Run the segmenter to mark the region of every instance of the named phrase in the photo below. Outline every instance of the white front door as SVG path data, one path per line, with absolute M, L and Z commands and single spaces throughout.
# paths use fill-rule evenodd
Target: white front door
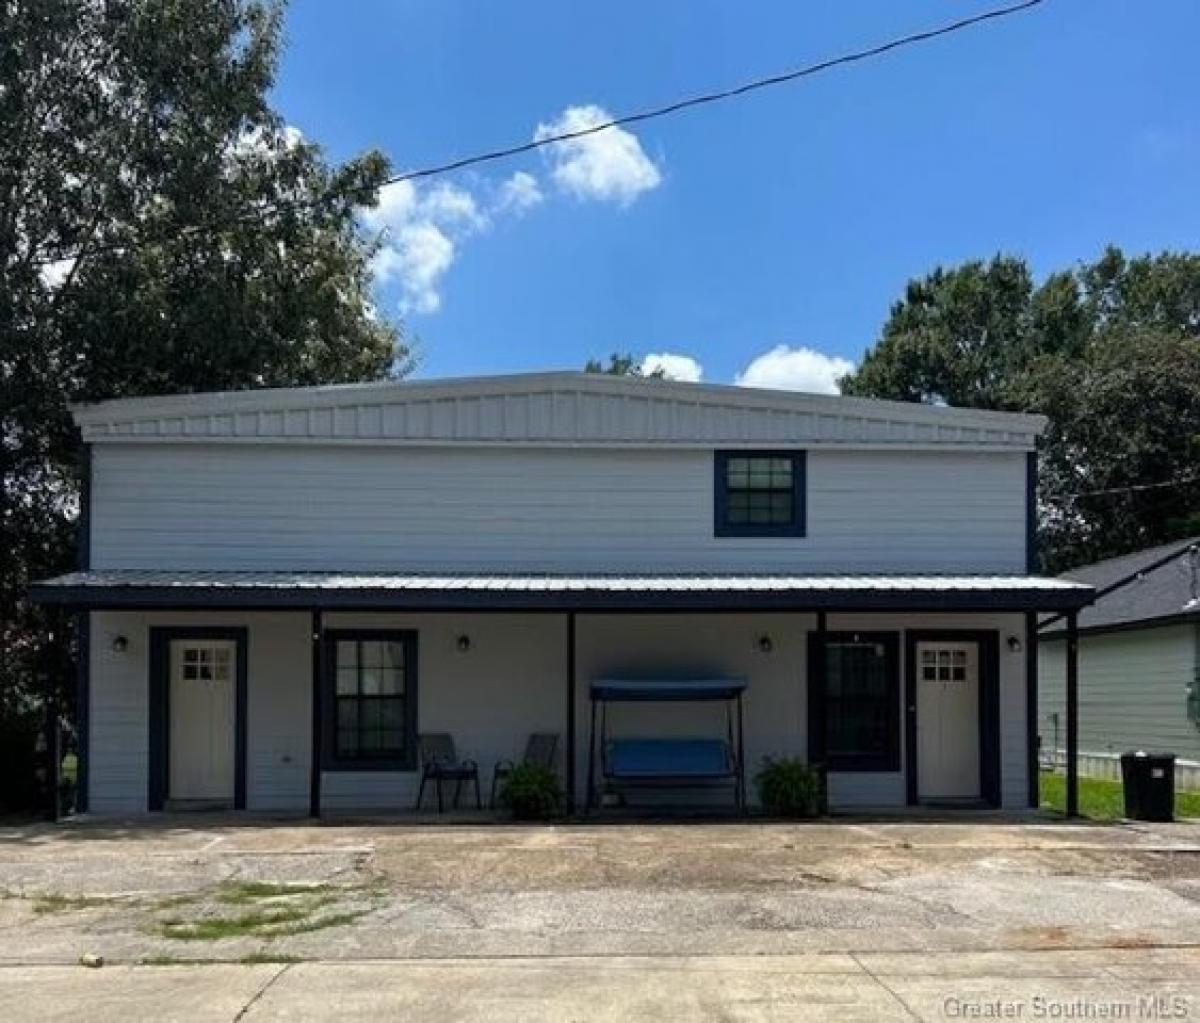
M 916 646 L 918 797 L 923 800 L 979 798 L 981 794 L 979 704 L 979 648 L 976 642 L 918 642 Z
M 235 801 L 236 702 L 235 683 L 237 644 L 232 640 L 189 640 L 171 640 L 169 652 L 169 771 L 168 798 L 176 800 Z

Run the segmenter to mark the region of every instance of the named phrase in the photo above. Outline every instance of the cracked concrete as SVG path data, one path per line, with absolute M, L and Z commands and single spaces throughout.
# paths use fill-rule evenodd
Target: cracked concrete
M 662 1018 L 671 1012 L 702 1018 L 945 1018 L 939 998 L 949 991 L 1060 995 L 1080 985 L 1105 997 L 1136 988 L 1191 999 L 1200 959 L 1200 832 L 1191 825 L 1155 826 L 973 823 L 663 824 L 512 826 L 317 825 L 204 818 L 166 818 L 153 822 L 99 822 L 0 829 L 0 981 L 0 997 L 40 1018 L 75 998 L 89 1019 L 130 1019 L 155 1004 L 157 1018 L 258 1019 L 389 1014 L 459 1019 L 531 1018 L 540 1004 L 543 1018 Z M 341 923 L 317 927 L 305 916 L 291 934 L 233 926 L 210 940 L 181 941 L 164 933 L 164 919 L 203 920 L 276 909 L 288 899 L 270 886 L 319 886 L 321 911 Z M 109 966 L 87 971 L 75 965 L 83 953 L 101 954 Z M 258 890 L 266 893 L 230 907 L 229 892 Z

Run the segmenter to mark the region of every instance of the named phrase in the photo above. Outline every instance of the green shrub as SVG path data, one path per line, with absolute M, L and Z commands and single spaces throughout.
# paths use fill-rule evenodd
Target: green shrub
M 561 814 L 564 798 L 563 791 L 557 774 L 552 770 L 539 764 L 521 763 L 514 767 L 501 789 L 501 800 L 510 810 L 514 818 L 521 820 L 548 820 Z
M 761 806 L 769 815 L 799 818 L 809 818 L 819 816 L 824 810 L 824 786 L 820 771 L 797 758 L 771 758 L 767 757 L 754 778 Z

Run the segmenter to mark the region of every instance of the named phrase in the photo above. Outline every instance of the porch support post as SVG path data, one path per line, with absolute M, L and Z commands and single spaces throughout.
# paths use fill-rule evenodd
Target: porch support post
M 89 735 L 90 729 L 90 673 L 91 613 L 88 609 L 76 614 L 76 758 L 77 764 L 74 812 L 80 814 L 88 812 L 90 749 Z
M 1030 808 L 1037 809 L 1040 803 L 1039 744 L 1038 691 L 1038 614 L 1028 610 L 1025 614 L 1026 692 L 1026 727 L 1028 804 Z
M 576 659 L 576 615 L 574 611 L 567 613 L 566 660 L 566 732 L 565 755 L 567 802 L 569 811 L 573 813 L 576 808 Z
M 1066 813 L 1069 818 L 1078 816 L 1078 642 L 1077 611 L 1070 611 L 1066 618 Z
M 317 819 L 321 814 L 321 771 L 323 662 L 322 645 L 323 617 L 321 609 L 314 609 L 311 613 L 311 672 L 312 682 L 311 705 L 312 712 L 311 731 L 310 776 L 310 816 Z
M 808 706 L 811 719 L 809 730 L 810 742 L 809 763 L 817 766 L 820 780 L 822 812 L 826 812 L 828 807 L 828 784 L 826 728 L 827 652 L 827 613 L 821 609 L 816 616 L 815 645 L 810 662 L 813 676 L 809 681 L 809 697 Z

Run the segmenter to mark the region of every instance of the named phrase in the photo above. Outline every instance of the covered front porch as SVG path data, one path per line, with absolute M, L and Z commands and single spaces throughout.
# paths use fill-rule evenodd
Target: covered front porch
M 1023 810 L 1037 804 L 1035 632 L 1038 614 L 1065 612 L 1069 631 L 1089 588 L 1035 577 L 861 576 L 336 576 L 318 573 L 82 572 L 40 585 L 37 598 L 78 609 L 87 639 L 81 673 L 80 786 L 90 813 L 145 813 L 188 805 L 190 794 L 211 786 L 212 804 L 259 812 L 328 815 L 413 810 L 420 784 L 419 735 L 449 734 L 460 759 L 476 762 L 485 799 L 496 763 L 520 758 L 531 733 L 557 734 L 556 762 L 571 811 L 607 806 L 654 814 L 667 805 L 730 807 L 729 788 L 640 786 L 628 793 L 605 768 L 605 741 L 724 742 L 732 777 L 753 807 L 753 775 L 766 758 L 798 758 L 823 768 L 833 811 L 887 812 L 909 807 Z M 604 742 L 592 742 L 593 683 L 616 679 L 651 685 L 740 680 L 741 734 L 714 702 L 641 700 L 615 707 Z M 1068 657 L 1068 695 L 1077 689 Z M 1075 734 L 1070 702 L 1067 741 Z

